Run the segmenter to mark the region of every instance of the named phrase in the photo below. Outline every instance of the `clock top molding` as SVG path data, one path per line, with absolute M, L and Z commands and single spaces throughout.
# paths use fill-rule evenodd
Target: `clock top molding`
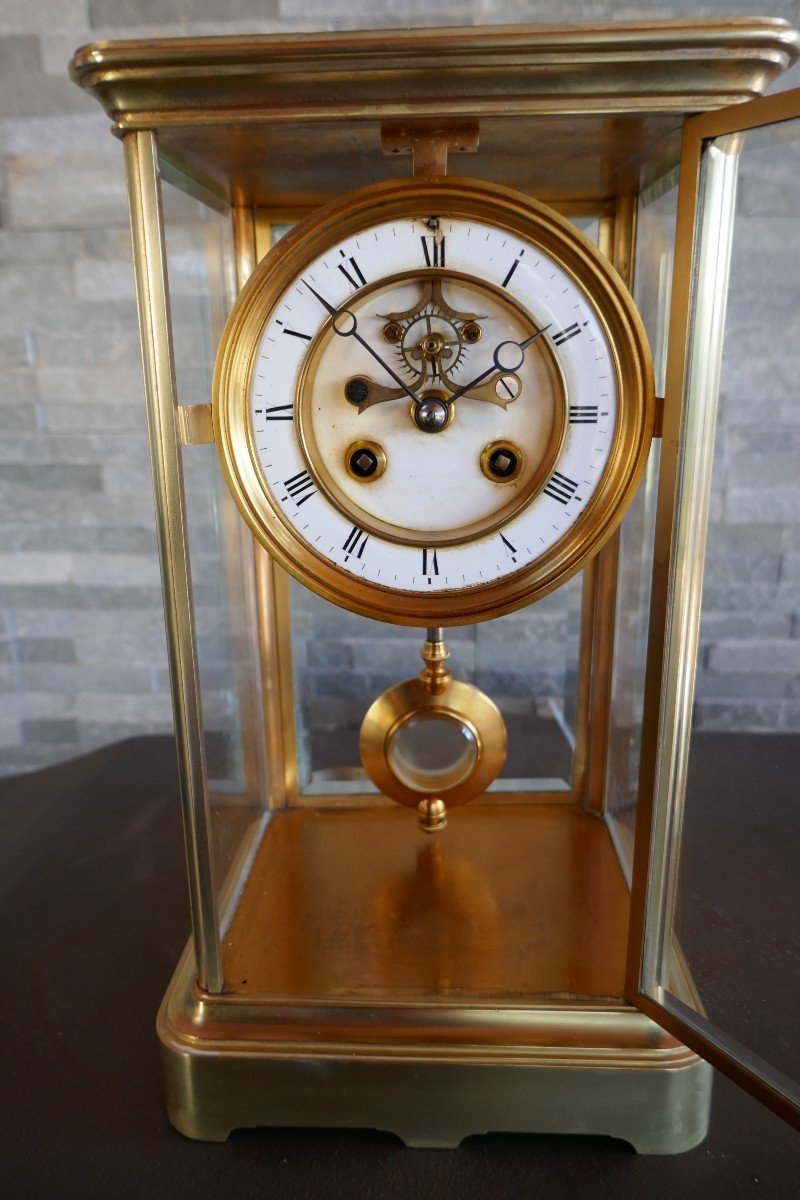
M 71 77 L 102 104 L 118 134 L 145 129 L 157 130 L 162 158 L 189 182 L 228 203 L 308 208 L 349 189 L 408 174 L 404 158 L 381 153 L 381 123 L 422 119 L 480 122 L 480 148 L 470 159 L 470 174 L 547 198 L 555 161 L 559 164 L 558 196 L 596 203 L 642 184 L 639 159 L 648 158 L 648 173 L 668 169 L 676 160 L 680 125 L 685 115 L 752 99 L 798 59 L 800 34 L 782 19 L 767 17 L 713 21 L 658 21 L 502 26 L 101 42 L 80 48 L 71 62 Z

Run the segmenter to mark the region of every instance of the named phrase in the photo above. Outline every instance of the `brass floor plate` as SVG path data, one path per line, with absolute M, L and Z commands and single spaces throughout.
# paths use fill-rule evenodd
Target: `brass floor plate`
M 471 807 L 455 813 L 444 833 L 428 836 L 418 830 L 412 815 L 402 809 L 340 810 L 298 810 L 276 813 L 268 826 L 224 941 L 223 960 L 227 993 L 298 998 L 382 1000 L 500 998 L 511 1001 L 620 997 L 623 992 L 629 897 L 604 823 L 579 809 L 557 805 L 506 809 Z

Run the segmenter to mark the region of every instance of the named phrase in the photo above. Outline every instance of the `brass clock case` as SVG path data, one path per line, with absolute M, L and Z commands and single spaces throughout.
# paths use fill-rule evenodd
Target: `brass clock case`
M 261 262 L 242 291 L 225 326 L 216 362 L 213 389 L 214 434 L 223 471 L 234 499 L 256 538 L 287 571 L 316 593 L 342 607 L 371 618 L 409 626 L 456 625 L 487 620 L 519 608 L 553 591 L 583 566 L 615 530 L 635 492 L 645 466 L 653 431 L 654 405 L 652 363 L 644 329 L 629 294 L 610 264 L 578 230 L 548 207 L 520 193 L 482 181 L 447 177 L 382 183 L 340 197 L 297 226 Z M 358 578 L 320 555 L 296 533 L 263 483 L 249 419 L 250 384 L 258 345 L 265 326 L 285 292 L 314 259 L 341 240 L 379 222 L 418 216 L 424 213 L 489 222 L 541 248 L 576 282 L 604 328 L 613 359 L 618 393 L 618 416 L 611 452 L 600 483 L 580 516 L 549 551 L 517 572 L 469 589 L 423 593 L 396 590 Z

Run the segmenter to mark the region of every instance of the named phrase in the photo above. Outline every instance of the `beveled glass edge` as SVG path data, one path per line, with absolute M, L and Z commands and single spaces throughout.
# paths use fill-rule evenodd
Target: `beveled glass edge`
M 660 918 L 662 892 L 652 874 L 652 865 L 675 849 L 674 839 L 667 841 L 664 827 L 656 827 L 656 788 L 666 690 L 664 668 L 670 652 L 667 581 L 672 585 L 673 522 L 679 498 L 679 449 L 682 439 L 682 413 L 691 339 L 690 316 L 695 292 L 703 153 L 714 139 L 800 117 L 800 88 L 692 118 L 685 123 L 682 152 L 674 291 L 670 332 L 670 366 L 663 446 L 668 458 L 662 477 L 653 582 L 644 729 L 648 744 L 643 749 L 638 812 L 625 998 L 789 1123 L 800 1129 L 800 1099 L 791 1081 L 755 1055 L 654 981 L 662 969 L 666 946 L 661 926 L 648 941 L 647 921 Z M 720 159 L 733 159 L 733 154 L 720 152 Z

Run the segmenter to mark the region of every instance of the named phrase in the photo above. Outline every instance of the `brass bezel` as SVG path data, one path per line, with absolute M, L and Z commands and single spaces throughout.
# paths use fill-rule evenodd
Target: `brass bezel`
M 311 215 L 286 236 L 260 264 L 242 291 L 227 322 L 216 361 L 213 390 L 214 432 L 222 469 L 239 509 L 255 535 L 283 567 L 323 598 L 364 616 L 403 625 L 455 625 L 485 620 L 519 608 L 559 587 L 600 548 L 616 528 L 642 476 L 653 432 L 654 402 L 652 362 L 644 330 L 631 298 L 613 268 L 585 237 L 552 209 L 513 190 L 480 181 L 450 177 L 376 184 L 344 196 Z M 617 427 L 610 457 L 599 487 L 585 509 L 561 540 L 533 564 L 489 584 L 458 591 L 419 594 L 397 591 L 357 578 L 319 555 L 296 534 L 262 487 L 250 447 L 247 399 L 251 366 L 261 329 L 288 286 L 315 257 L 333 242 L 353 235 L 374 222 L 406 217 L 428 210 L 458 217 L 487 220 L 537 245 L 577 282 L 604 328 L 616 368 L 619 403 Z

